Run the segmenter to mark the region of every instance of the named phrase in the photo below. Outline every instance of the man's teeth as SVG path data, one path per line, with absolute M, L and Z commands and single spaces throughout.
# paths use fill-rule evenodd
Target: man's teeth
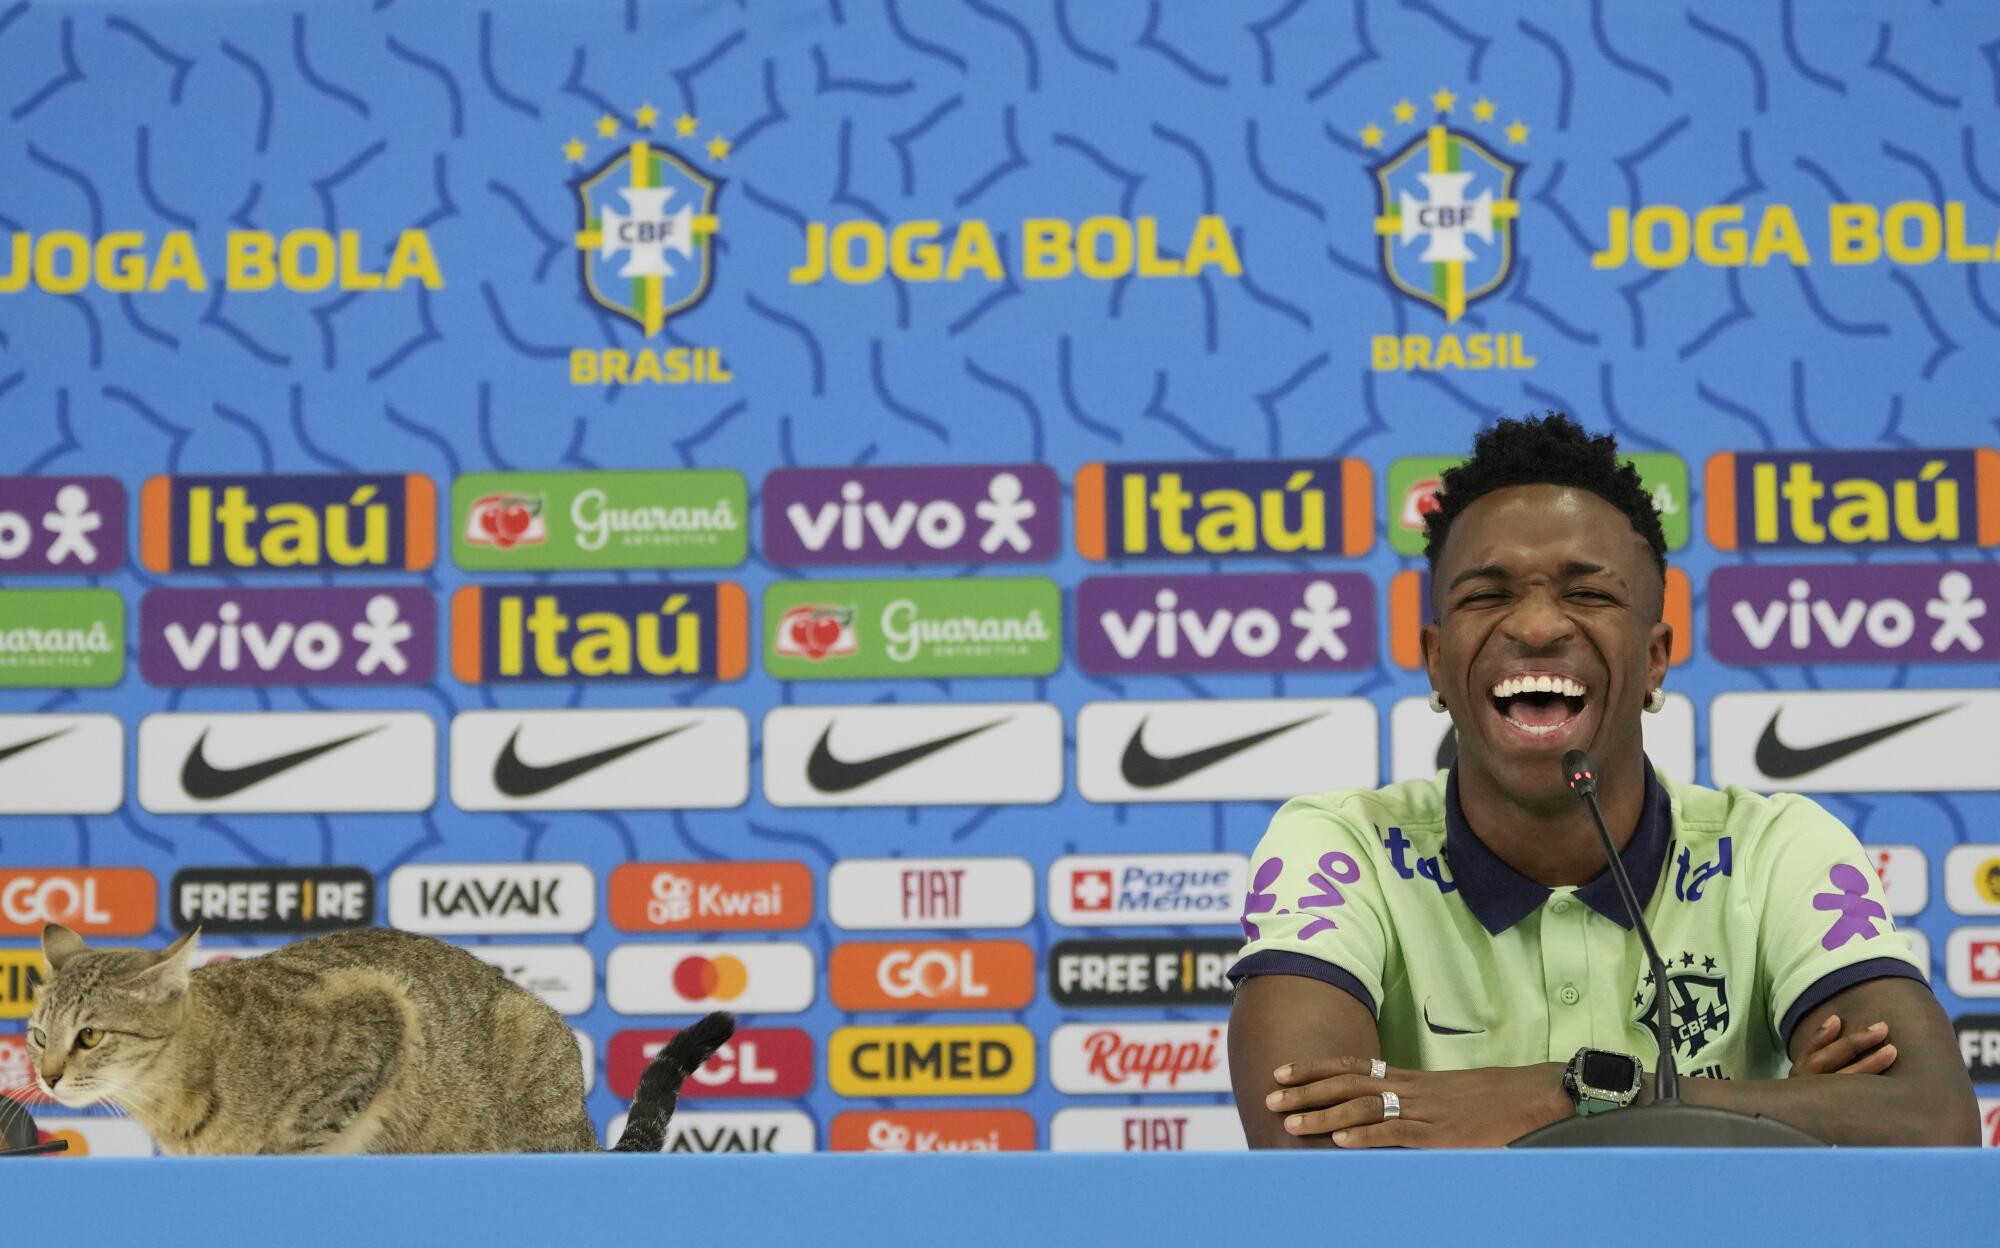
M 1566 677 L 1541 675 L 1537 676 L 1521 676 L 1504 679 L 1493 686 L 1492 696 L 1496 698 L 1506 698 L 1528 693 L 1554 693 L 1567 697 L 1583 697 L 1587 695 L 1587 687 Z

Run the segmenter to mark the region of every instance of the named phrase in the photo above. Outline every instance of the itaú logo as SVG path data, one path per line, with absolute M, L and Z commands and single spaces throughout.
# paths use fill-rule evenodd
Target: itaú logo
M 900 1001 L 920 997 L 932 1000 L 950 998 L 983 999 L 989 995 L 989 988 L 976 979 L 972 950 L 962 949 L 952 953 L 940 950 L 913 951 L 898 950 L 883 957 L 877 968 L 877 984 L 885 994 Z

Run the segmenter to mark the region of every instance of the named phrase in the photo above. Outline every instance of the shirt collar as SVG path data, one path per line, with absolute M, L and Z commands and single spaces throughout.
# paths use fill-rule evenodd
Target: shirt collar
M 1488 848 L 1472 831 L 1459 804 L 1457 767 L 1453 767 L 1447 780 L 1445 798 L 1446 838 L 1445 851 L 1455 883 L 1468 908 L 1492 936 L 1501 934 L 1541 907 L 1553 890 L 1523 876 Z M 1638 825 L 1620 857 L 1642 905 L 1651 898 L 1662 874 L 1672 829 L 1671 801 L 1648 760 L 1645 767 L 1645 789 Z M 1632 928 L 1609 870 L 1574 891 L 1576 898 L 1622 927 Z

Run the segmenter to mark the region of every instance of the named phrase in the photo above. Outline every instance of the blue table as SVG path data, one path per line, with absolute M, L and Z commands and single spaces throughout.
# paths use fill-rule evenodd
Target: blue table
M 20 1161 L 4 1171 L 10 1242 L 202 1248 L 267 1242 L 294 1248 L 373 1248 L 394 1245 L 565 1248 L 575 1245 L 764 1245 L 1237 1244 L 1247 1239 L 1305 1245 L 1601 1245 L 1924 1244 L 1927 1248 L 1994 1243 L 2000 1153 L 1965 1150 L 1838 1150 L 1807 1152 L 1638 1151 L 1313 1155 L 1238 1154 L 720 1157 L 586 1156 Z

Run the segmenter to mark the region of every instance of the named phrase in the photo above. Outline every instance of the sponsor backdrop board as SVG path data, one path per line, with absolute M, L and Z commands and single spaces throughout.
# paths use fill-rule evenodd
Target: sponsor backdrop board
M 2000 459 L 1990 341 L 2000 322 L 2000 138 L 1985 124 L 2000 14 L 1972 4 L 1797 6 L 1761 17 L 1712 6 L 1364 6 L 804 6 L 784 21 L 687 3 L 306 5 L 49 1 L 6 14 L 0 300 L 0 1040 L 16 1037 L 35 990 L 34 924 L 61 915 L 105 939 L 162 941 L 197 922 L 229 958 L 347 925 L 402 921 L 472 947 L 560 1008 L 589 1047 L 594 1122 L 610 1129 L 649 1047 L 715 1001 L 759 1003 L 673 1137 L 686 1150 L 1230 1147 L 1233 1129 L 1209 1044 L 1250 848 L 1291 790 L 1427 775 L 1449 747 L 1416 659 L 1423 522 L 1440 474 L 1495 417 L 1557 406 L 1620 436 L 1667 521 L 1676 640 L 1668 711 L 1646 722 L 1657 762 L 1695 780 L 1804 789 L 1866 839 L 1990 1098 L 2000 1098 L 1993 1001 L 2000 992 Z M 103 1154 L 141 1146 L 119 1122 L 54 1125 Z

